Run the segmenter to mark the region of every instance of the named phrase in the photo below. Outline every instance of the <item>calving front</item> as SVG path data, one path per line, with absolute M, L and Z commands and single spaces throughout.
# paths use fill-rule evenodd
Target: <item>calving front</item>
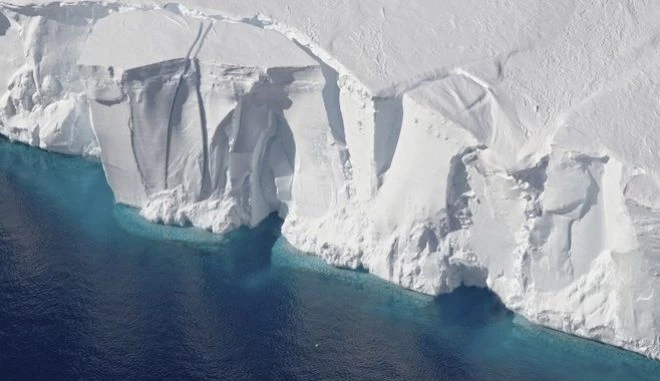
M 660 64 L 651 39 L 658 30 L 651 16 L 637 15 L 635 23 L 622 16 L 621 10 L 604 2 L 600 17 L 586 15 L 559 2 L 551 7 L 553 17 L 526 18 L 523 1 L 506 12 L 491 4 L 478 7 L 486 15 L 452 13 L 452 20 L 433 1 L 419 1 L 407 9 L 392 4 L 353 20 L 342 20 L 344 14 L 360 13 L 358 2 L 341 2 L 342 13 L 322 2 L 300 2 L 299 13 L 315 6 L 325 9 L 305 22 L 294 10 L 288 16 L 271 4 L 189 2 L 188 6 L 164 4 L 162 8 L 137 1 L 132 5 L 105 3 L 0 5 L 0 45 L 7 55 L 0 59 L 0 80 L 10 85 L 0 98 L 0 132 L 10 138 L 46 149 L 100 158 L 117 201 L 140 208 L 143 216 L 152 221 L 178 225 L 192 225 L 222 233 L 244 225 L 254 226 L 275 211 L 284 219 L 283 234 L 293 245 L 338 266 L 365 269 L 398 285 L 429 294 L 447 293 L 462 284 L 491 287 L 509 308 L 540 324 L 630 349 L 654 357 L 660 357 L 660 307 L 654 291 L 660 289 L 660 224 L 656 146 L 660 140 L 653 132 L 658 123 Z M 399 29 L 402 20 L 387 14 L 410 13 L 436 15 L 438 25 L 454 24 L 424 41 L 413 41 L 415 28 Z M 566 51 L 566 40 L 586 44 L 591 32 L 582 25 L 599 20 L 628 32 L 605 38 L 603 50 Z M 598 63 L 608 58 L 614 67 L 556 67 L 577 54 Z M 488 39 L 461 22 L 482 16 L 493 28 Z M 480 49 L 446 43 L 452 38 L 483 44 Z M 534 31 L 536 40 L 518 34 L 521 29 Z M 353 24 L 356 31 L 346 36 L 340 32 Z M 627 50 L 633 41 L 644 48 Z M 416 64 L 405 51 L 420 56 Z M 443 65 L 428 67 L 436 58 Z

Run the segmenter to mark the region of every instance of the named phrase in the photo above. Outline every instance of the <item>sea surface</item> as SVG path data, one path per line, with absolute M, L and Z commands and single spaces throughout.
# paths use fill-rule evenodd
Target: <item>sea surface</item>
M 253 230 L 243 229 L 222 237 L 193 229 L 165 227 L 146 223 L 132 209 L 115 205 L 99 163 L 44 152 L 2 140 L 0 144 L 0 380 L 171 380 L 194 379 L 244 380 L 611 380 L 660 380 L 660 362 L 607 346 L 536 327 L 506 310 L 495 296 L 486 290 L 463 288 L 451 294 L 433 298 L 402 290 L 365 273 L 334 269 L 314 257 L 293 250 L 280 236 L 281 221 L 273 216 Z

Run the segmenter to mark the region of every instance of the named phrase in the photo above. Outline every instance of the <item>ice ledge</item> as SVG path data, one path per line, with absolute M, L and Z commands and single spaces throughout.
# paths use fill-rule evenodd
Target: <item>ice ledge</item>
M 191 224 L 221 233 L 241 225 L 254 225 L 274 210 L 284 217 L 283 235 L 296 247 L 319 255 L 333 265 L 367 270 L 394 283 L 428 294 L 448 293 L 461 284 L 486 286 L 494 290 L 509 308 L 540 324 L 660 358 L 659 260 L 660 212 L 655 131 L 659 106 L 656 84 L 660 75 L 653 10 L 622 9 L 605 2 L 598 15 L 553 6 L 560 19 L 524 21 L 541 36 L 524 50 L 495 39 L 483 48 L 497 53 L 477 62 L 450 49 L 418 55 L 419 65 L 410 64 L 410 76 L 397 75 L 397 62 L 409 59 L 384 52 L 402 42 L 385 28 L 378 40 L 371 41 L 367 33 L 358 43 L 367 58 L 351 59 L 339 26 L 333 30 L 304 26 L 295 14 L 278 18 L 278 4 L 247 6 L 232 2 L 220 5 L 199 0 L 183 4 L 134 3 L 0 3 L 0 46 L 9 54 L 0 59 L 0 81 L 9 85 L 0 98 L 0 134 L 46 149 L 100 157 L 117 201 L 143 208 L 141 213 L 152 221 L 182 225 Z M 374 13 L 361 13 L 353 1 L 339 4 L 343 12 L 311 12 L 311 23 L 322 13 L 330 26 L 342 15 L 357 13 L 367 27 L 374 23 Z M 589 23 L 626 31 L 618 36 L 589 35 Z M 565 51 L 566 42 L 587 44 L 593 38 L 604 38 L 601 48 Z M 429 68 L 425 62 L 454 55 L 464 60 Z M 421 12 L 435 3 L 422 1 L 401 13 Z M 502 24 L 522 22 L 516 13 L 502 15 Z M 384 6 L 378 22 L 395 27 Z M 455 13 L 454 28 L 473 16 Z M 326 7 L 320 2 L 303 2 L 299 7 Z M 375 83 L 370 64 L 385 82 Z M 368 47 L 371 42 L 383 45 L 374 54 Z M 506 35 L 507 26 L 492 27 Z

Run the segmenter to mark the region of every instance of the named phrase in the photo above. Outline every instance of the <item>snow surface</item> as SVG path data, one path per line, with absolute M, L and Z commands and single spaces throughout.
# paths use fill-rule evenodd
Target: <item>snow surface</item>
M 333 265 L 363 269 L 401 286 L 429 294 L 449 292 L 462 284 L 490 287 L 508 307 L 539 324 L 660 358 L 660 239 L 660 134 L 660 4 L 638 0 L 418 0 L 414 1 L 190 0 L 180 4 L 163 1 L 52 2 L 15 0 L 0 3 L 0 82 L 8 85 L 0 91 L 0 132 L 12 139 L 54 151 L 100 158 L 117 201 L 138 207 L 147 219 L 168 224 L 197 226 L 221 233 L 242 225 L 254 226 L 274 210 L 285 218 L 283 234 L 295 247 L 319 255 Z

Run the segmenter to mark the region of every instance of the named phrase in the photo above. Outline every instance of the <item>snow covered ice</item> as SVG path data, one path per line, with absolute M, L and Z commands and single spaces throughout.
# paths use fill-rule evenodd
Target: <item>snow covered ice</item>
M 274 211 L 284 218 L 283 234 L 296 248 L 319 255 L 332 265 L 364 269 L 386 280 L 429 295 L 449 292 L 462 284 L 490 287 L 509 308 L 536 323 L 660 358 L 660 246 L 660 23 L 660 5 L 653 2 L 593 0 L 551 1 L 418 0 L 409 2 L 292 0 L 190 0 L 179 4 L 162 1 L 55 2 L 14 0 L 0 3 L 0 84 L 0 134 L 48 150 L 100 159 L 117 201 L 140 208 L 145 219 L 169 224 L 198 226 L 221 234 L 242 225 L 254 226 Z

